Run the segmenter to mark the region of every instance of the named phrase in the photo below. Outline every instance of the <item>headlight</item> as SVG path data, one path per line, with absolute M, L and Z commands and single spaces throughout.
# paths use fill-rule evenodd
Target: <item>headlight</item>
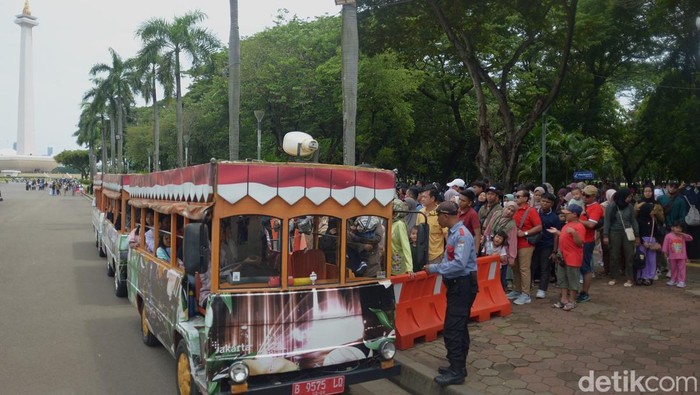
M 380 345 L 380 349 L 379 349 L 381 357 L 385 360 L 389 360 L 394 358 L 396 352 L 396 348 L 394 343 L 393 342 L 385 341 Z
M 232 364 L 230 368 L 229 374 L 231 379 L 234 383 L 238 384 L 242 383 L 246 381 L 249 375 L 249 369 L 245 363 L 240 361 L 237 361 Z

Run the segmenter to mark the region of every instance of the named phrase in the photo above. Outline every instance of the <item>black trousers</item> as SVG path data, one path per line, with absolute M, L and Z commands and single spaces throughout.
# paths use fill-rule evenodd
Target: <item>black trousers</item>
M 446 289 L 447 304 L 443 335 L 449 363 L 451 368 L 456 371 L 460 371 L 466 368 L 466 361 L 470 343 L 469 333 L 467 324 L 469 319 L 470 313 L 478 288 L 476 271 L 469 274 L 471 275 L 450 279 L 443 279 Z

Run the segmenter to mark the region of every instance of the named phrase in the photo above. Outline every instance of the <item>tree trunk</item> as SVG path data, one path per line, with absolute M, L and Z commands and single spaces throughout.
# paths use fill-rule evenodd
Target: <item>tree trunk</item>
M 116 111 L 111 114 L 110 119 L 110 157 L 109 159 L 110 163 L 109 167 L 110 171 L 111 171 L 116 155 L 116 142 L 115 125 L 115 121 Z M 107 170 L 102 172 L 107 173 Z
M 356 125 L 358 70 L 359 55 L 358 42 L 357 11 L 357 6 L 354 2 L 351 4 L 342 5 L 342 80 L 343 102 L 343 164 L 355 166 L 355 149 Z
M 238 160 L 239 156 L 240 146 L 239 142 L 240 136 L 240 95 L 241 91 L 240 70 L 240 38 L 238 22 L 238 0 L 230 0 L 230 24 L 229 47 L 229 147 L 229 160 Z
M 118 113 L 117 120 L 117 131 L 119 138 L 117 144 L 117 168 L 119 173 L 123 172 L 124 165 L 123 160 L 123 139 L 124 141 L 123 125 L 124 111 L 122 101 L 121 99 L 117 99 L 117 109 Z
M 107 151 L 106 147 L 107 133 L 106 126 L 104 120 L 104 115 L 101 118 L 101 126 L 100 124 L 101 132 L 101 153 L 102 169 L 101 171 L 103 174 L 106 173 L 107 163 Z
M 160 137 L 159 114 L 157 99 L 157 92 L 155 88 L 151 91 L 152 97 L 153 106 L 154 122 L 154 136 L 153 134 L 154 142 L 153 160 L 154 162 L 153 167 L 154 171 L 160 171 L 159 160 L 159 149 L 160 145 L 159 141 Z M 155 75 L 154 77 L 154 88 L 155 86 Z M 149 168 L 149 173 L 151 170 Z
M 89 178 L 91 181 L 94 180 L 96 172 L 96 159 L 94 149 L 94 142 L 90 142 L 88 145 L 89 163 Z
M 177 138 L 177 167 L 183 167 L 183 131 L 184 127 L 183 116 L 183 108 L 181 86 L 180 64 L 179 51 L 177 52 L 175 63 L 176 63 L 175 68 L 176 96 L 176 116 Z

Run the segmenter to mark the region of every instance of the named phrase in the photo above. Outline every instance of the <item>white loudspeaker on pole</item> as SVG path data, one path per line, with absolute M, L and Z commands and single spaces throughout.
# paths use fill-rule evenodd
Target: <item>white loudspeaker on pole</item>
M 298 131 L 293 131 L 285 134 L 283 141 L 283 148 L 286 153 L 292 156 L 308 156 L 314 153 L 318 148 L 318 142 L 313 137 L 306 133 Z

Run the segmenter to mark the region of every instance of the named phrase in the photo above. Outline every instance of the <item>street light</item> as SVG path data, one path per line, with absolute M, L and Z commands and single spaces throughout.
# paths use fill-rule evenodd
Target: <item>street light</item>
M 183 137 L 185 144 L 185 167 L 187 167 L 188 163 L 188 149 L 189 143 L 191 136 L 188 134 Z
M 261 161 L 261 120 L 263 119 L 265 112 L 262 110 L 256 110 L 255 109 L 254 114 L 257 120 L 258 125 L 257 132 L 257 159 Z

